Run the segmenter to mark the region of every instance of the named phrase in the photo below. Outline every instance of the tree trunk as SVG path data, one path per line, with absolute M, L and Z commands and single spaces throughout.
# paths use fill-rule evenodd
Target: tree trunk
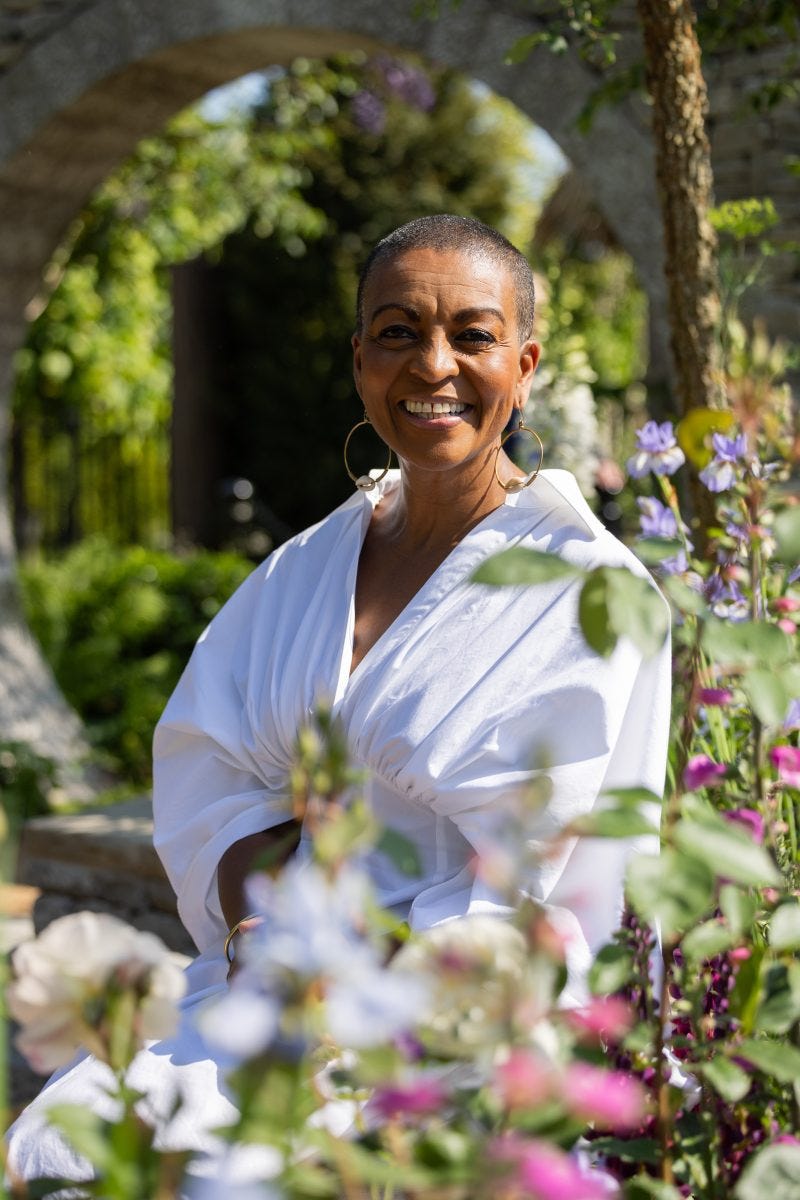
M 644 44 L 647 82 L 652 101 L 657 180 L 663 216 L 669 320 L 676 378 L 678 410 L 682 415 L 694 407 L 713 406 L 719 398 L 716 328 L 719 312 L 719 302 L 716 269 L 716 237 L 708 219 L 713 183 L 709 145 L 705 129 L 707 94 L 701 67 L 694 12 L 690 0 L 636 0 Z

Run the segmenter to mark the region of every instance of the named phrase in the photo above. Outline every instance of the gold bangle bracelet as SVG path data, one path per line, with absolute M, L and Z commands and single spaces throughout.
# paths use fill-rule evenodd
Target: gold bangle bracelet
M 247 922 L 260 916 L 262 914 L 251 914 L 242 918 L 231 927 L 226 936 L 223 949 L 225 958 L 230 965 L 234 961 L 230 953 L 231 944 L 236 934 L 240 932 L 241 926 Z

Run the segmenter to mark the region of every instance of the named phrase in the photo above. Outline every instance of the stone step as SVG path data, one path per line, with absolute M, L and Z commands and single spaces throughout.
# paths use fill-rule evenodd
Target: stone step
M 37 932 L 59 916 L 83 909 L 112 913 L 140 929 L 158 934 L 171 949 L 187 955 L 197 951 L 177 916 L 176 899 L 153 846 L 152 804 L 148 795 L 117 804 L 83 809 L 76 813 L 45 816 L 29 820 L 24 827 L 19 850 L 17 882 L 40 890 L 33 907 L 33 922 Z

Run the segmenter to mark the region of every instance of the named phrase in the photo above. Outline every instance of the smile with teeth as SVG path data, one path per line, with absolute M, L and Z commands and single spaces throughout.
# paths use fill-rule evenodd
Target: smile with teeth
M 407 412 L 420 416 L 459 415 L 468 407 L 465 403 L 446 401 L 423 401 L 405 400 L 403 405 Z

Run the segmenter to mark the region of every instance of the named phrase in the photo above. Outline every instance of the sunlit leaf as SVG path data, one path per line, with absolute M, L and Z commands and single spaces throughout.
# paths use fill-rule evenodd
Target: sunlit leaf
M 794 963 L 788 967 L 782 963 L 771 963 L 763 978 L 763 995 L 755 1017 L 755 1029 L 764 1033 L 785 1034 L 800 1020 L 800 964 Z
M 747 1039 L 736 1046 L 737 1057 L 744 1059 L 758 1069 L 784 1083 L 793 1083 L 800 1079 L 800 1050 L 784 1041 L 780 1041 Z
M 796 1200 L 800 1194 L 800 1146 L 789 1143 L 781 1143 L 766 1146 L 749 1159 L 734 1191 L 735 1200 Z
M 618 991 L 628 983 L 632 977 L 635 965 L 631 952 L 625 947 L 617 943 L 611 943 L 601 948 L 588 972 L 588 985 L 593 995 L 604 995 Z
M 800 561 L 800 506 L 786 509 L 777 516 L 773 526 L 779 558 L 786 564 L 794 567 Z
M 800 900 L 793 899 L 788 902 L 780 905 L 774 912 L 770 920 L 769 929 L 769 944 L 774 951 L 789 951 L 800 950 Z
M 780 725 L 783 721 L 794 694 L 788 690 L 780 673 L 763 668 L 751 668 L 742 677 L 741 684 L 754 712 L 761 722 L 766 725 Z
M 678 822 L 673 832 L 675 843 L 686 855 L 702 861 L 716 876 L 748 886 L 780 886 L 782 879 L 778 869 L 765 849 L 753 841 L 747 833 L 726 822 L 720 821 L 718 827 L 685 819 Z
M 792 656 L 792 644 L 788 636 L 774 624 L 763 622 L 730 622 L 712 618 L 708 620 L 703 633 L 702 642 L 703 648 L 712 660 L 721 666 L 758 667 L 777 666 L 790 660 Z
M 579 620 L 582 632 L 589 646 L 602 656 L 607 657 L 612 653 L 617 641 L 617 635 L 612 626 L 608 603 L 608 579 L 602 568 L 590 573 L 581 590 L 579 602 Z
M 682 952 L 690 959 L 699 960 L 710 958 L 732 946 L 733 938 L 730 929 L 717 920 L 711 920 L 697 925 L 686 934 L 681 943 Z
M 669 936 L 687 929 L 708 912 L 713 899 L 714 877 L 712 870 L 703 862 L 693 857 L 679 854 L 667 847 L 659 856 L 639 855 L 632 859 L 628 867 L 626 882 L 626 892 L 636 912 L 648 922 L 659 922 L 664 935 Z
M 676 437 L 679 445 L 689 460 L 698 468 L 706 467 L 713 456 L 711 437 L 714 432 L 728 433 L 734 423 L 734 416 L 730 411 L 705 408 L 694 408 L 676 425 Z
M 632 807 L 601 809 L 578 818 L 567 826 L 567 832 L 577 836 L 608 838 L 624 838 L 645 835 L 658 835 L 659 829 L 645 815 Z
M 512 547 L 493 556 L 480 565 L 472 575 L 473 582 L 497 586 L 538 584 L 579 575 L 581 571 L 557 555 L 522 547 Z
M 723 1054 L 718 1054 L 708 1062 L 695 1064 L 694 1069 L 706 1079 L 721 1097 L 731 1103 L 735 1103 L 744 1098 L 750 1090 L 753 1081 L 751 1076 L 739 1066 Z
M 649 537 L 637 540 L 634 548 L 637 556 L 642 562 L 649 566 L 658 564 L 665 559 L 676 555 L 683 545 L 679 538 Z

